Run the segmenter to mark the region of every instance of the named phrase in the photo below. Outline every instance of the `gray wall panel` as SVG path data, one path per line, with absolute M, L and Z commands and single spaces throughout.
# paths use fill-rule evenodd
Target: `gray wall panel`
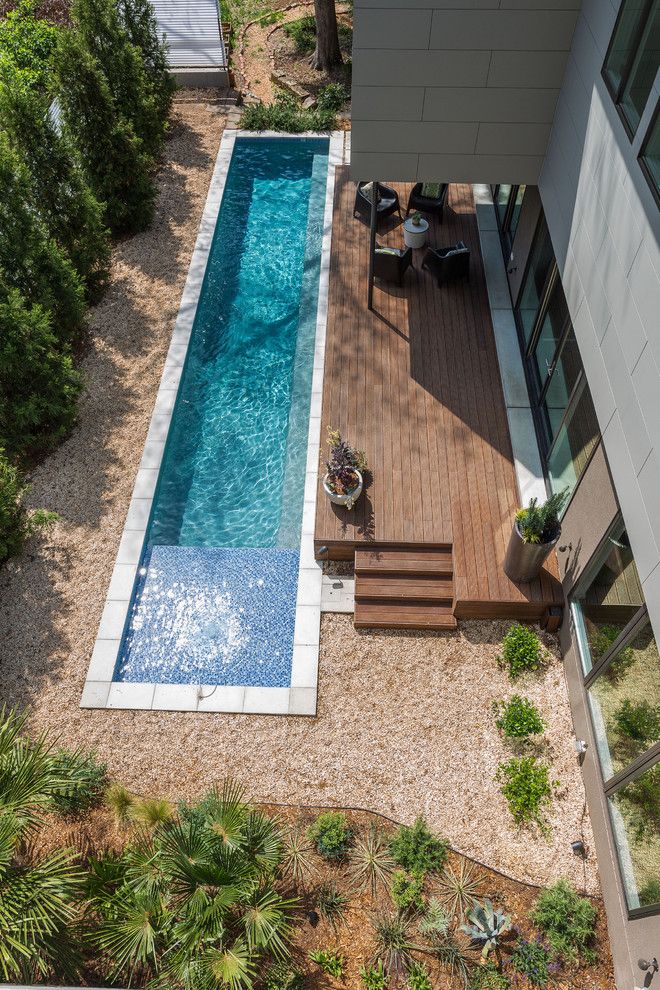
M 429 40 L 433 12 L 429 10 L 404 10 L 375 8 L 371 9 L 357 8 L 354 11 L 354 29 L 360 38 L 360 43 L 363 48 L 412 49 L 429 49 Z
M 479 126 L 479 130 L 475 150 L 476 154 L 537 155 L 544 155 L 551 129 L 551 125 L 546 123 L 498 123 L 481 122 Z
M 473 154 L 477 137 L 478 123 L 443 122 L 439 123 L 413 122 L 399 121 L 392 123 L 390 127 L 384 128 L 380 122 L 365 122 L 352 137 L 352 152 L 387 152 L 392 146 L 392 130 L 395 133 L 398 147 L 404 149 L 410 147 L 421 153 L 432 153 L 439 148 L 448 148 L 457 154 Z
M 351 121 L 372 121 L 393 120 L 410 121 L 421 120 L 425 101 L 425 91 L 423 87 L 404 87 L 364 86 L 354 85 L 352 89 Z M 441 119 L 451 119 L 446 117 Z
M 528 88 L 553 89 L 561 86 L 567 58 L 567 52 L 539 52 L 493 51 L 488 77 L 488 86 L 519 87 L 525 80 Z
M 468 156 L 448 153 L 440 154 L 419 154 L 418 175 L 420 180 L 431 181 L 456 181 L 456 177 L 460 175 L 462 182 L 477 182 L 485 173 L 493 177 L 493 182 L 503 182 L 514 172 L 521 182 L 532 184 L 537 183 L 543 161 L 542 156 L 491 155 L 476 155 Z
M 481 88 L 428 87 L 425 92 L 423 107 L 423 119 L 430 121 L 440 120 L 522 122 L 552 123 L 559 89 L 537 90 L 487 87 Z
M 413 86 L 449 85 L 454 86 L 486 86 L 490 59 L 490 53 L 482 51 L 453 51 L 425 52 L 412 50 L 403 52 L 353 48 L 353 81 L 354 85 Z
M 575 27 L 576 11 L 550 11 L 502 10 L 495 11 L 434 11 L 430 43 L 431 49 L 474 49 L 524 51 L 560 51 L 566 49 L 566 38 L 570 38 Z

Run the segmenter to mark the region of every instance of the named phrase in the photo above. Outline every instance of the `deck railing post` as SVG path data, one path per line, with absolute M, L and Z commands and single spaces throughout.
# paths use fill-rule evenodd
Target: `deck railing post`
M 373 291 L 374 269 L 374 258 L 376 243 L 377 209 L 378 183 L 374 180 L 372 183 L 372 189 L 370 219 L 370 237 L 369 256 L 368 279 L 368 309 L 373 310 Z

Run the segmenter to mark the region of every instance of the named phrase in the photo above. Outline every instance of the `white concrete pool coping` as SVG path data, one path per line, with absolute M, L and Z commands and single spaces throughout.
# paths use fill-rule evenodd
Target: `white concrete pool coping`
M 81 699 L 81 708 L 221 712 L 315 716 L 316 712 L 322 581 L 322 568 L 315 559 L 313 543 L 321 434 L 321 412 L 327 316 L 335 167 L 344 161 L 344 132 L 331 132 L 324 216 L 312 384 L 291 681 L 288 687 L 237 686 L 113 681 L 161 463 L 208 260 L 236 137 L 297 139 L 328 136 L 311 132 L 295 135 L 226 129 L 223 134 L 163 371 L 98 630 Z

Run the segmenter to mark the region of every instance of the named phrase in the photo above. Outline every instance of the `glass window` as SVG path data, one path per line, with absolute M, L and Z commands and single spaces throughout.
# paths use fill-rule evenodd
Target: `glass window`
M 553 374 L 557 351 L 562 341 L 569 319 L 568 309 L 561 283 L 557 281 L 552 291 L 533 352 L 534 362 L 537 374 L 540 395 L 546 383 L 546 379 Z M 569 396 L 566 397 L 563 406 L 565 410 Z
M 636 131 L 647 103 L 648 98 L 654 83 L 657 70 L 660 63 L 660 5 L 654 5 L 654 9 L 648 18 L 636 51 L 620 101 L 621 109 L 632 131 Z
M 519 220 L 522 207 L 523 199 L 526 187 L 525 185 L 519 185 L 516 189 L 516 194 L 512 205 L 508 227 L 508 230 L 511 242 L 514 240 Z
M 615 791 L 609 798 L 610 814 L 629 910 L 660 904 L 660 763 L 656 763 Z
M 640 155 L 640 160 L 657 201 L 660 203 L 660 109 L 658 109 L 644 142 Z
M 501 225 L 505 224 L 506 215 L 513 186 L 509 185 L 501 184 L 497 186 L 495 197 L 495 202 Z
M 603 74 L 614 100 L 618 100 L 618 96 L 628 72 L 628 67 L 634 58 L 637 37 L 642 30 L 648 7 L 648 0 L 624 0 L 603 69 Z
M 656 0 L 624 0 L 621 9 L 603 68 L 603 78 L 632 135 L 637 129 L 653 86 L 660 61 L 660 6 Z
M 529 263 L 517 304 L 517 310 L 524 335 L 525 343 L 529 343 L 537 318 L 546 285 L 551 271 L 554 267 L 554 254 L 545 218 L 543 216 L 534 240 Z
M 547 429 L 552 435 L 556 430 L 556 436 L 547 456 L 547 476 L 553 493 L 568 488 L 571 494 L 599 439 L 599 428 L 590 393 L 585 380 L 576 393 L 562 424 L 558 426 L 559 408 L 544 405 Z

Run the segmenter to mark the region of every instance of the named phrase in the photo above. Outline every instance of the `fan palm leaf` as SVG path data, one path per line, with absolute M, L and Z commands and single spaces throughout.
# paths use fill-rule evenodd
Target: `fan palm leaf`
M 266 950 L 278 959 L 283 959 L 289 955 L 287 940 L 292 928 L 290 918 L 291 913 L 298 901 L 283 899 L 274 889 L 253 894 L 246 903 L 243 921 L 247 945 L 252 950 Z

